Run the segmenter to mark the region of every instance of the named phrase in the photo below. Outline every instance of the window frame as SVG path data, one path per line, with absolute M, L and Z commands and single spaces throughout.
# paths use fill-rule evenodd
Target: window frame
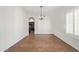
M 75 9 L 77 10 L 74 10 L 70 12 L 66 13 L 66 33 L 70 35 L 71 36 L 76 37 L 74 38 L 79 38 L 79 35 L 76 35 L 76 28 L 77 30 L 76 25 L 79 27 L 79 25 L 75 23 L 78 21 L 76 20 L 78 17 L 77 15 L 76 17 L 76 12 L 79 11 L 79 9 Z M 68 32 L 67 29 L 68 24 L 67 23 L 68 19 L 67 21 L 67 14 L 68 14 L 71 13 L 73 14 L 72 20 L 73 24 L 72 27 L 73 25 L 73 32 L 71 33 Z M 78 15 L 79 15 L 79 14 L 78 13 Z M 69 21 L 70 21 L 70 20 L 69 19 Z M 78 31 L 78 33 L 79 33 L 79 32 Z

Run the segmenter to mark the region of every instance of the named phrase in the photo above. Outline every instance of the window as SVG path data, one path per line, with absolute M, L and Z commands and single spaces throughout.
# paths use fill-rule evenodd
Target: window
M 75 10 L 74 13 L 75 20 L 74 18 L 75 25 L 74 23 L 75 29 L 75 35 L 78 35 L 79 37 L 79 10 Z
M 66 18 L 66 32 L 72 34 L 73 34 L 73 12 L 69 12 L 71 13 L 67 13 Z
M 78 35 L 79 37 L 79 10 L 75 10 L 66 14 L 66 32 L 70 34 Z

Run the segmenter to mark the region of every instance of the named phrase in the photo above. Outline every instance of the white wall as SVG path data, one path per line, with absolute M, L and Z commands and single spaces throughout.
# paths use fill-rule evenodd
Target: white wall
M 47 16 L 43 19 L 45 20 L 41 20 L 40 21 L 39 16 L 32 15 L 28 13 L 26 18 L 29 23 L 29 17 L 34 17 L 35 19 L 34 23 L 35 21 L 35 34 L 52 34 L 52 29 L 51 26 L 52 28 L 51 24 L 51 20 L 49 16 Z M 29 30 L 29 29 L 28 28 L 28 30 Z
M 21 39 L 25 37 L 27 34 L 28 36 L 27 28 L 27 24 L 28 26 L 26 19 L 25 21 L 25 17 L 26 15 L 24 11 L 23 13 L 23 9 L 20 8 L 22 7 L 0 7 L 0 51 L 4 51 L 5 50 L 13 45 Z
M 63 7 L 59 7 L 54 10 L 51 14 L 51 18 L 52 22 L 51 21 L 52 27 L 52 33 L 59 37 L 60 38 L 64 41 L 78 50 L 79 50 L 79 38 L 78 40 L 79 36 L 78 38 L 72 35 L 66 33 L 66 13 L 78 8 L 79 7 L 73 7 L 61 6 Z
M 39 18 L 36 18 L 35 23 L 35 34 L 52 34 L 51 25 L 51 20 L 49 16 L 46 16 L 43 20 L 39 20 Z
M 49 14 L 51 13 L 49 11 L 52 9 L 51 7 L 45 6 L 43 7 L 43 14 L 45 17 L 44 17 L 44 20 L 39 20 L 39 16 L 40 16 L 40 6 L 30 6 L 31 7 L 28 6 L 23 8 L 24 8 L 27 14 L 27 21 L 29 19 L 29 17 L 34 17 L 35 18 L 35 34 L 52 34 L 52 30 L 51 30 L 51 20 Z M 53 8 L 55 8 L 53 7 Z

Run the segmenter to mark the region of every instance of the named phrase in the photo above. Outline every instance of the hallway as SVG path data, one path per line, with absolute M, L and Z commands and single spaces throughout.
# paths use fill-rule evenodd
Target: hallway
M 50 34 L 52 35 L 46 34 L 40 34 L 36 35 L 32 34 L 31 35 L 25 38 L 13 46 L 6 50 L 6 52 L 76 52 L 77 50 L 72 47 L 64 42 L 60 39 L 54 35 Z

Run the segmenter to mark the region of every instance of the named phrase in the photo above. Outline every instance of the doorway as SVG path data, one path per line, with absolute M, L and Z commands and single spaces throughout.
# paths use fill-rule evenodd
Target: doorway
M 35 32 L 35 21 L 34 17 L 29 17 L 29 34 L 34 34 Z
M 34 28 L 34 22 L 29 22 L 29 34 L 34 34 L 35 28 L 34 30 L 35 26 Z

